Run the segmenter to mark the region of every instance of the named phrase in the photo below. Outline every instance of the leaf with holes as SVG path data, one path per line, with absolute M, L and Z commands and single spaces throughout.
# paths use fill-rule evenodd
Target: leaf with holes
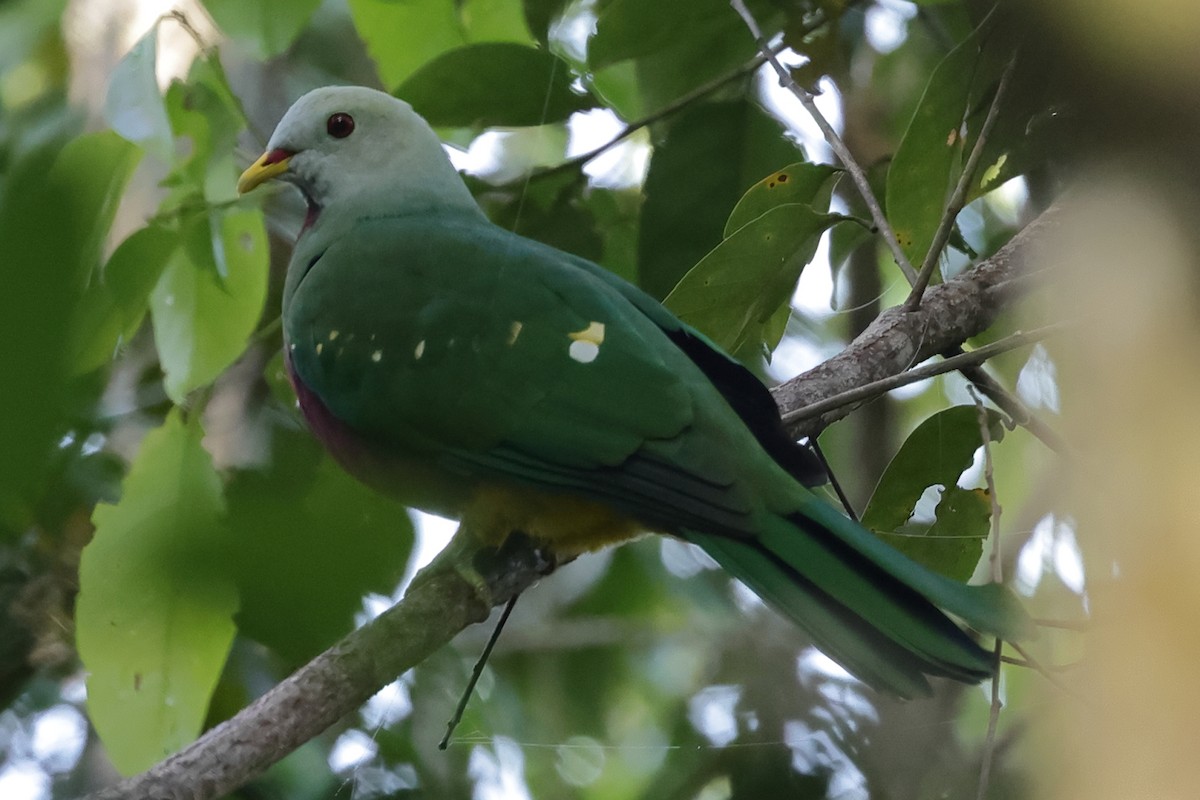
M 964 405 L 946 409 L 924 420 L 904 443 L 883 474 L 862 516 L 862 523 L 890 544 L 926 566 L 958 580 L 969 577 L 981 553 L 991 511 L 990 501 L 977 490 L 962 489 L 956 485 L 961 475 L 973 462 L 974 454 L 982 444 L 978 408 Z M 928 488 L 943 486 L 942 496 L 931 523 L 910 522 L 918 502 Z M 999 442 L 1005 433 L 999 412 L 987 410 L 991 442 Z

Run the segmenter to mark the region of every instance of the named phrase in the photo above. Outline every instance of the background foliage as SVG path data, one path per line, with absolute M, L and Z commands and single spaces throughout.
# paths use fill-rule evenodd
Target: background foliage
M 6 0 L 0 11 L 0 505 L 0 796 L 71 797 L 148 766 L 231 714 L 398 594 L 420 542 L 406 512 L 346 478 L 305 434 L 278 359 L 281 274 L 303 210 L 289 190 L 241 201 L 233 184 L 287 105 L 306 89 L 335 82 L 374 85 L 409 100 L 453 146 L 477 199 L 497 223 L 596 261 L 646 288 L 772 381 L 788 378 L 832 353 L 908 290 L 856 196 L 795 104 L 762 69 L 755 42 L 725 0 L 251 0 L 180 3 Z M 803 637 L 684 544 L 652 539 L 579 560 L 524 597 L 449 751 L 433 749 L 484 635 L 474 629 L 238 794 L 243 797 L 941 797 L 973 794 L 987 725 L 986 691 L 946 684 L 931 701 L 903 705 L 869 693 L 807 647 Z M 1069 8 L 1043 20 L 1018 4 L 757 0 L 749 6 L 805 86 L 815 86 L 875 185 L 907 255 L 920 263 L 1006 64 L 1020 51 L 1013 83 L 940 271 L 947 278 L 996 248 L 1075 176 L 1144 158 L 1143 180 L 1169 195 L 1175 213 L 1193 203 L 1177 181 L 1193 116 L 1178 111 L 1170 68 L 1102 25 L 1076 33 Z M 870 528 L 955 578 L 981 572 L 992 502 L 982 492 L 979 422 L 962 378 L 951 374 L 880 398 L 822 435 L 821 444 Z M 992 414 L 994 476 L 1003 512 L 1004 566 L 1040 616 L 1082 620 L 1093 579 L 1114 572 L 1110 549 L 1083 556 L 1074 539 L 1080 504 L 1046 488 L 1063 463 L 1020 428 L 1007 433 Z M 1029 669 L 1008 667 L 989 797 L 1027 797 L 1046 759 L 1037 756 L 1040 693 L 1059 691 Z M 1039 345 L 992 361 L 992 371 L 1053 424 L 1060 411 L 1056 350 Z M 1049 665 L 1078 658 L 1080 635 L 1050 631 L 1036 652 Z M 1007 314 L 977 345 L 1046 316 L 1045 303 Z M 1132 111 L 1096 82 L 1148 79 Z M 1169 43 L 1155 7 L 1127 14 Z M 1145 131 L 1171 131 L 1155 149 Z M 584 158 L 617 134 L 622 142 Z

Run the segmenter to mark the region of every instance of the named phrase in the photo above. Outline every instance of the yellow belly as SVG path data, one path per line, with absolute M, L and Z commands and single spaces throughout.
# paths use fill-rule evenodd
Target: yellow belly
M 498 546 L 513 532 L 519 531 L 534 539 L 546 542 L 561 557 L 572 557 L 581 553 L 637 537 L 648 530 L 646 526 L 599 503 L 576 497 L 508 486 L 485 485 L 476 489 L 462 516 L 462 523 L 473 535 L 486 544 Z

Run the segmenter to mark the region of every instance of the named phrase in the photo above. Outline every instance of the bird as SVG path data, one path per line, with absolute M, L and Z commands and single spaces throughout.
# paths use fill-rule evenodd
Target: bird
M 917 564 L 833 507 L 810 488 L 820 481 L 812 454 L 788 436 L 768 389 L 753 373 L 642 290 L 592 262 L 494 225 L 481 210 L 430 125 L 400 98 L 366 87 L 334 86 L 315 89 L 300 97 L 281 118 L 263 153 L 237 180 L 241 195 L 274 178 L 298 187 L 308 209 L 286 273 L 281 307 L 285 363 L 303 415 L 313 433 L 350 474 L 412 508 L 452 518 L 481 545 L 498 546 L 517 531 L 567 558 L 654 532 L 695 544 L 808 635 L 817 647 L 870 687 L 906 699 L 928 694 L 932 676 L 974 684 L 995 674 L 995 656 L 949 615 L 980 633 L 1011 640 L 1027 637 L 1029 622 L 1013 594 L 999 584 L 965 585 Z

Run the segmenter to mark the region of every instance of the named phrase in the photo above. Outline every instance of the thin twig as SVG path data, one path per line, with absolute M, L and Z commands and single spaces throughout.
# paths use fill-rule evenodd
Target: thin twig
M 1056 620 L 1041 618 L 1034 618 L 1033 621 L 1036 626 L 1074 631 L 1079 632 L 1087 632 L 1090 624 L 1086 621 Z
M 203 56 L 207 58 L 215 48 L 215 44 L 208 43 L 189 19 L 186 13 L 178 8 L 164 14 L 159 18 L 160 22 L 167 19 L 174 21 L 190 36 Z
M 848 496 L 833 472 L 832 468 L 815 437 L 810 442 L 810 447 L 820 462 L 825 472 L 829 478 L 830 484 L 848 516 L 856 522 L 860 520 Z
M 912 311 L 919 307 L 921 299 L 953 229 L 955 221 L 965 205 L 968 192 L 981 160 L 986 142 L 998 118 L 998 114 L 1016 65 L 1018 55 L 1014 54 L 1004 69 L 984 121 L 953 192 L 949 200 L 922 264 L 920 272 L 904 305 L 905 310 Z
M 992 547 L 989 557 L 993 583 L 1003 583 L 1003 573 L 1001 557 L 1001 540 L 999 523 L 1002 509 L 997 496 L 994 478 L 994 467 L 991 451 L 991 428 L 989 416 L 982 400 L 972 387 L 968 387 L 978 410 L 980 432 L 984 455 L 984 471 L 985 481 L 992 507 L 991 524 Z
M 574 169 L 587 163 L 604 153 L 640 130 L 673 115 L 696 101 L 741 78 L 753 73 L 767 61 L 767 57 L 760 54 L 735 70 L 711 80 L 653 112 L 633 122 L 628 123 L 623 129 L 602 145 L 584 153 L 570 158 L 558 164 L 531 171 L 526 178 L 530 179 L 543 177 Z M 814 29 L 825 22 L 823 18 L 813 25 Z M 781 52 L 786 46 L 780 45 L 777 49 Z
M 990 417 L 982 400 L 972 387 L 968 387 L 975 401 L 978 412 L 980 433 L 984 454 L 984 477 L 992 508 L 991 523 L 992 548 L 989 556 L 993 582 L 1001 583 L 1003 579 L 1001 552 L 1000 518 L 1002 510 L 996 491 L 994 479 L 994 466 L 991 453 L 991 428 Z M 1000 685 L 1004 640 L 997 638 L 994 653 L 995 660 L 992 681 L 992 693 L 988 724 L 984 745 L 977 796 L 977 800 L 983 800 L 986 794 L 995 747 L 995 735 L 1001 708 Z
M 905 255 L 870 186 L 865 173 L 831 123 L 824 117 L 816 106 L 812 93 L 797 84 L 790 72 L 779 60 L 775 51 L 764 38 L 759 26 L 743 0 L 730 0 L 733 8 L 743 19 L 763 54 L 779 76 L 780 85 L 794 94 L 819 127 L 824 137 L 849 173 L 870 212 L 876 227 L 883 237 L 898 265 L 910 284 L 916 281 L 917 273 Z
M 997 638 L 994 651 L 995 657 L 994 667 L 995 671 L 992 680 L 991 707 L 981 760 L 981 766 L 978 787 L 976 796 L 977 800 L 985 800 L 996 743 L 996 731 L 998 723 L 999 714 L 1002 704 L 1000 697 L 1000 671 L 1002 659 L 1003 640 Z
M 980 366 L 965 366 L 959 371 L 986 396 L 990 399 L 1018 425 L 1025 428 L 1050 449 L 1062 457 L 1070 455 L 1071 449 L 1067 442 L 1055 431 L 1035 416 L 1031 410 L 1018 398 L 1006 389 Z M 953 357 L 965 352 L 959 345 L 946 351 Z
M 454 731 L 464 715 L 466 707 L 489 659 L 492 651 L 514 608 L 520 594 L 518 593 L 512 596 L 505 605 L 500 617 L 472 671 L 471 675 L 452 716 L 447 725 L 447 729 L 444 736 L 437 746 L 439 750 L 446 750 Z
M 1024 658 L 1020 658 L 1009 656 L 1005 656 L 1001 659 L 1004 663 L 1031 669 L 1036 671 L 1049 673 L 1066 672 L 1078 668 L 1083 662 L 1074 662 L 1063 664 L 1058 664 L 1044 665 Z M 1045 676 L 1050 679 L 1049 675 Z
M 896 388 L 948 372 L 979 364 L 998 355 L 1039 341 L 1068 327 L 1069 323 L 1061 322 L 1044 326 L 1024 332 L 1017 332 L 987 345 L 938 362 L 924 365 L 900 374 L 874 381 L 787 413 L 783 417 L 784 424 L 789 424 L 821 415 L 837 408 L 877 396 Z
M 281 315 L 276 317 L 253 333 L 250 340 L 255 343 L 266 343 L 277 335 L 282 329 L 283 320 Z
M 1043 665 L 1018 643 L 1009 643 L 1027 663 L 1029 667 L 1037 671 L 1040 675 L 1057 688 L 1081 701 L 1085 701 L 1088 699 L 1081 695 L 1054 675 L 1051 669 Z M 1062 667 L 1065 669 L 1070 667 Z

